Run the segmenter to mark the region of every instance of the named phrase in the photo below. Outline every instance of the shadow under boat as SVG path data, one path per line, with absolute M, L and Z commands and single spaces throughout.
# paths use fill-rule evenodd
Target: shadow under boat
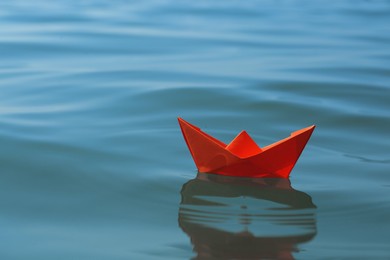
M 178 220 L 180 228 L 190 237 L 196 255 L 195 259 L 294 259 L 293 253 L 299 251 L 298 245 L 312 240 L 316 234 L 316 219 L 315 215 L 316 207 L 309 195 L 305 193 L 292 188 L 289 179 L 263 179 L 239 178 L 210 174 L 198 173 L 197 177 L 184 184 L 181 191 L 181 200 Z

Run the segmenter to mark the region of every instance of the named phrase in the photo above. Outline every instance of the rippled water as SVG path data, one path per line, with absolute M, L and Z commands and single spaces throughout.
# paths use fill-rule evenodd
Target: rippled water
M 390 5 L 388 1 L 200 1 L 33 1 L 6 1 L 0 2 L 0 240 L 0 257 L 4 259 L 257 259 L 388 259 L 390 255 L 390 113 Z M 197 173 L 176 121 L 178 115 L 226 142 L 245 128 L 262 147 L 284 137 L 293 131 L 315 123 L 317 128 L 288 180 L 232 180 Z

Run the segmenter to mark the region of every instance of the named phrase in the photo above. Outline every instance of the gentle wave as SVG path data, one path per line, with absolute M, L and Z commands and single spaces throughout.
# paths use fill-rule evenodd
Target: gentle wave
M 361 251 L 374 258 L 387 256 L 389 202 L 388 197 L 389 134 L 390 130 L 389 75 L 389 5 L 387 1 L 306 2 L 276 1 L 177 2 L 169 1 L 127 2 L 92 1 L 87 2 L 39 0 L 31 4 L 21 1 L 1 1 L 0 10 L 0 150 L 2 210 L 0 217 L 6 239 L 0 250 L 0 256 L 17 259 L 29 257 L 52 259 L 59 255 L 69 258 L 134 258 L 139 259 L 190 258 L 193 251 L 240 259 L 233 249 L 253 258 L 260 255 L 276 259 L 278 253 L 310 260 L 321 254 L 326 258 L 357 258 L 353 252 Z M 218 197 L 192 194 L 206 189 L 202 184 L 188 196 L 179 193 L 185 183 L 196 183 L 196 170 L 176 122 L 179 115 L 226 143 L 242 130 L 246 129 L 261 147 L 288 136 L 293 131 L 314 124 L 318 125 L 290 177 L 296 192 L 286 194 L 277 189 L 268 194 L 284 201 L 295 198 L 306 207 L 294 208 L 259 197 L 243 199 L 245 192 L 261 193 L 261 186 L 238 189 L 225 184 L 211 185 L 210 192 L 227 191 Z M 193 197 L 208 205 L 188 205 L 183 199 Z M 223 244 L 224 238 L 232 239 L 232 244 Z

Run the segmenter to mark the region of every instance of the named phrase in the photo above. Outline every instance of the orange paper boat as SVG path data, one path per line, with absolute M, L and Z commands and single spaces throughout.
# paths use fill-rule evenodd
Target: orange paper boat
M 290 173 L 297 161 L 312 133 L 315 127 L 314 125 L 294 132 L 289 137 L 262 148 L 260 148 L 244 130 L 238 134 L 230 144 L 226 144 L 207 134 L 197 127 L 187 122 L 181 118 L 178 118 L 179 123 L 185 140 L 199 172 L 219 174 L 223 175 L 241 177 L 270 178 L 288 178 Z

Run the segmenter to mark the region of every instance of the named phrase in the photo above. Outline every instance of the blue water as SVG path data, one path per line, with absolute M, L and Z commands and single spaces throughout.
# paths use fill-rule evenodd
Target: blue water
M 0 6 L 0 259 L 342 259 L 390 259 L 390 3 L 386 1 L 207 1 L 93 1 L 3 0 Z M 287 136 L 293 131 L 316 123 L 317 128 L 288 180 L 233 180 L 197 173 L 176 121 L 178 115 L 227 143 L 244 128 L 262 147 Z

